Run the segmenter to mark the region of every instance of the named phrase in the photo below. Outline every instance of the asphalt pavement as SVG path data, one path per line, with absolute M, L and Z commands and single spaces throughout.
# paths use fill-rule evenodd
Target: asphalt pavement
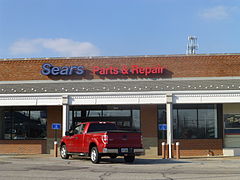
M 75 157 L 68 160 L 64 160 L 59 157 L 55 158 L 49 155 L 0 155 L 0 180 L 53 180 L 116 180 L 186 180 L 190 179 L 199 180 L 240 180 L 240 157 L 201 157 L 183 158 L 179 160 L 171 159 L 162 159 L 159 157 L 141 157 L 136 159 L 134 163 L 130 164 L 126 164 L 122 158 L 118 158 L 113 160 L 106 158 L 103 159 L 100 164 L 92 164 L 89 158 L 85 158 Z

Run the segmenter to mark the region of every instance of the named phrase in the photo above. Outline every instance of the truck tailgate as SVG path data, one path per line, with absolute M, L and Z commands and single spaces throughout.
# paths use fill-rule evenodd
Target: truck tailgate
M 108 135 L 108 144 L 105 146 L 109 148 L 114 148 L 119 147 L 117 148 L 126 147 L 140 148 L 142 147 L 141 138 L 141 134 L 140 132 L 130 131 L 112 130 L 114 131 L 109 131 L 105 134 Z

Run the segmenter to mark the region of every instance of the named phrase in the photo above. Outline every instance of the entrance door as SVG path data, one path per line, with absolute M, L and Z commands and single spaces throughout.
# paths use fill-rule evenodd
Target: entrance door
M 224 114 L 224 147 L 227 148 L 239 148 L 240 146 L 240 114 Z

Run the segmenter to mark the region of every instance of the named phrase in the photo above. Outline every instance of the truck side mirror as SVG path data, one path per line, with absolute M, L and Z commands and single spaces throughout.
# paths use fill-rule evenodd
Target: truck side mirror
M 69 136 L 69 131 L 66 131 L 65 134 L 67 136 Z
M 67 136 L 72 136 L 73 134 L 73 132 L 66 131 L 65 134 Z

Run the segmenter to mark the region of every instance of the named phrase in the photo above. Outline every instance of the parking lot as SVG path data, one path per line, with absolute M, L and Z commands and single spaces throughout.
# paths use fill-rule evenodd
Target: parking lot
M 208 180 L 215 179 L 239 179 L 240 171 L 239 172 L 240 164 L 240 158 L 235 157 L 229 158 L 218 157 L 218 158 L 210 157 L 212 158 L 186 158 L 178 160 L 167 160 L 155 158 L 137 158 L 133 164 L 126 164 L 122 158 L 111 160 L 106 158 L 99 164 L 92 164 L 88 158 L 77 158 L 66 160 L 64 160 L 47 155 L 0 155 L 0 180 L 25 180 L 32 179 L 36 180 L 49 179 L 59 180 L 68 179 L 72 180 L 76 179 L 85 180 L 110 180 L 114 179 L 135 180 L 158 180 L 162 179 L 169 180 L 204 179 Z

